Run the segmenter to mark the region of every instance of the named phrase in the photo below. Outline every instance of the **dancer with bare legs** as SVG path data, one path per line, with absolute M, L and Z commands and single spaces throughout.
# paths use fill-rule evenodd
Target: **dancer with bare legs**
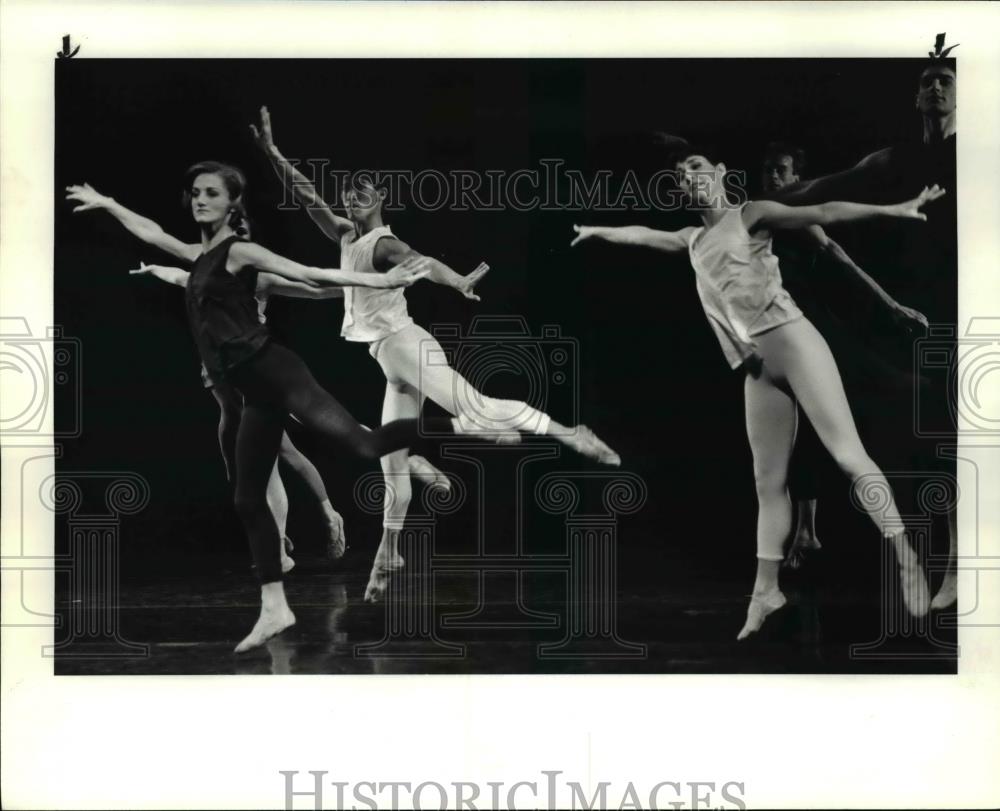
M 709 160 L 704 151 L 688 146 L 671 158 L 689 204 L 700 215 L 703 225 L 669 232 L 639 226 L 615 228 L 576 225 L 573 246 L 592 238 L 619 244 L 644 246 L 670 253 L 688 252 L 695 271 L 698 293 L 710 323 L 732 368 L 744 369 L 747 431 L 752 451 L 759 508 L 757 526 L 757 572 L 745 623 L 737 638 L 741 640 L 758 631 L 768 616 L 786 604 L 779 586 L 779 569 L 783 556 L 783 545 L 791 530 L 791 505 L 787 489 L 787 472 L 795 435 L 798 403 L 812 423 L 821 441 L 858 491 L 872 484 L 889 494 L 887 482 L 859 439 L 835 362 L 825 341 L 782 287 L 778 264 L 770 249 L 772 228 L 799 228 L 880 217 L 925 219 L 919 208 L 945 193 L 935 187 L 900 205 L 876 206 L 834 202 L 819 206 L 791 207 L 768 201 L 752 201 L 736 207 L 727 200 L 723 182 L 726 165 Z M 878 511 L 862 498 L 882 537 L 891 543 L 897 557 L 904 601 L 911 614 L 922 617 L 928 610 L 929 597 L 925 574 L 893 501 Z

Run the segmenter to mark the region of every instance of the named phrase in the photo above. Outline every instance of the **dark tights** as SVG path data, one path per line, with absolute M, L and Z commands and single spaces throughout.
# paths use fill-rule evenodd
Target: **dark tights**
M 226 469 L 227 480 L 231 483 L 235 480 L 236 467 L 235 462 L 235 453 L 236 441 L 243 407 L 242 396 L 230 384 L 216 381 L 210 389 L 220 408 L 220 419 L 218 427 L 218 439 Z
M 326 447 L 337 452 L 346 450 L 365 459 L 376 460 L 390 452 L 409 447 L 418 439 L 418 421 L 414 419 L 397 420 L 368 432 L 330 394 L 320 387 L 298 355 L 281 345 L 270 343 L 254 357 L 229 374 L 229 379 L 244 397 L 244 405 L 236 439 L 235 456 L 236 471 L 235 506 L 246 530 L 261 583 L 281 581 L 278 529 L 265 500 L 267 483 L 278 452 L 287 416 L 291 414 L 318 437 Z

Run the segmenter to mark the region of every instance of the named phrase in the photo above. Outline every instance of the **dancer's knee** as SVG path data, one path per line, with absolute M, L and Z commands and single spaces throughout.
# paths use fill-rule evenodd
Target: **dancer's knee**
M 754 470 L 756 492 L 759 501 L 767 501 L 777 498 L 783 498 L 787 495 L 788 477 L 786 468 L 758 468 Z
M 245 523 L 254 520 L 261 511 L 267 511 L 267 494 L 266 490 L 256 493 L 252 493 L 248 489 L 237 486 L 233 501 L 235 509 L 241 520 Z
M 365 460 L 375 461 L 381 458 L 380 449 L 371 432 L 364 431 L 360 427 L 357 432 L 353 432 L 350 438 L 350 444 L 356 454 Z
M 547 432 L 549 423 L 549 417 L 525 402 L 519 401 L 493 398 L 484 396 L 479 405 L 485 417 L 492 422 L 503 424 L 515 429 L 532 431 L 536 433 L 543 434 Z

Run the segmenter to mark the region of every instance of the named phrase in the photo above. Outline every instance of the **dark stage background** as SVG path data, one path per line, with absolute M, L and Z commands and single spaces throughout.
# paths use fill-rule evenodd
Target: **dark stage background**
M 260 104 L 270 106 L 276 143 L 288 158 L 325 158 L 342 169 L 538 169 L 541 159 L 558 158 L 585 172 L 661 169 L 644 136 L 654 128 L 715 144 L 729 167 L 749 169 L 753 188 L 764 144 L 775 138 L 793 139 L 807 148 L 814 175 L 846 167 L 877 148 L 920 136 L 914 102 L 921 60 L 418 60 L 73 60 L 56 63 L 55 322 L 83 343 L 83 436 L 66 444 L 62 470 L 133 470 L 148 478 L 153 496 L 147 509 L 123 523 L 122 577 L 129 581 L 215 568 L 248 573 L 250 556 L 230 503 L 216 439 L 217 405 L 200 383 L 197 356 L 187 328 L 180 289 L 126 273 L 141 262 L 177 263 L 133 238 L 101 211 L 72 214 L 63 187 L 86 181 L 190 243 L 198 236 L 180 201 L 182 173 L 195 160 L 232 162 L 247 171 L 254 240 L 306 264 L 336 268 L 339 254 L 302 211 L 279 211 L 280 183 L 249 137 Z M 594 428 L 648 484 L 649 501 L 638 514 L 620 519 L 619 583 L 657 581 L 656 565 L 714 570 L 747 593 L 753 580 L 756 509 L 750 453 L 744 430 L 741 376 L 729 370 L 699 304 L 688 259 L 595 244 L 569 250 L 572 223 L 679 227 L 693 221 L 683 214 L 556 212 L 420 212 L 411 208 L 386 217 L 397 236 L 465 273 L 482 259 L 494 268 L 481 285 L 482 304 L 469 303 L 450 290 L 422 282 L 406 294 L 416 322 L 469 324 L 476 314 L 523 316 L 536 336 L 544 325 L 556 324 L 579 345 L 581 421 Z M 342 304 L 275 299 L 268 310 L 274 333 L 303 356 L 317 378 L 362 422 L 378 423 L 385 380 L 364 346 L 339 339 Z M 826 478 L 818 515 L 827 571 L 839 592 L 854 594 L 877 610 L 879 543 L 875 529 L 850 505 L 846 480 Z M 293 437 L 320 467 L 335 506 L 344 514 L 352 550 L 347 564 L 366 571 L 379 538 L 381 517 L 364 513 L 353 503 L 353 485 L 373 465 L 319 454 L 307 435 L 293 430 Z M 304 551 L 320 547 L 305 494 L 290 483 L 291 533 Z M 438 536 L 449 549 L 474 543 L 475 504 L 443 519 Z M 563 542 L 559 520 L 529 513 L 528 551 L 550 551 Z M 524 396 L 523 381 L 498 374 L 487 387 L 495 396 Z M 593 469 L 587 461 L 566 455 L 538 469 Z M 499 521 L 511 512 L 509 502 L 490 505 Z M 862 415 L 862 432 L 874 442 L 873 430 Z M 442 467 L 461 476 L 461 467 L 444 461 Z

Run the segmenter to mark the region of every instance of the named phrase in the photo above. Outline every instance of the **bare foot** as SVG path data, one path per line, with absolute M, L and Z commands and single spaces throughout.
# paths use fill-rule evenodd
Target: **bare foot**
M 450 479 L 442 472 L 434 466 L 423 457 L 418 455 L 409 455 L 408 459 L 409 473 L 427 486 L 435 487 L 439 487 L 446 491 L 450 491 L 451 487 Z
M 775 589 L 773 591 L 758 595 L 752 595 L 748 608 L 746 621 L 742 629 L 736 639 L 740 641 L 759 631 L 767 617 L 784 606 L 787 601 L 781 590 Z
M 931 610 L 941 610 L 947 608 L 956 603 L 957 599 L 957 575 L 955 571 L 951 570 L 946 573 L 943 581 L 937 593 L 931 601 L 930 606 Z
M 910 560 L 906 564 L 900 565 L 900 579 L 904 604 L 911 615 L 918 617 L 926 615 L 929 609 L 930 599 L 929 589 L 922 566 L 914 560 Z
M 340 560 L 344 555 L 346 551 L 346 538 L 343 519 L 339 513 L 335 513 L 332 518 L 327 521 L 326 528 L 326 555 L 329 560 L 334 561 Z
M 381 547 L 376 556 L 365 592 L 364 601 L 370 603 L 376 603 L 381 601 L 387 589 L 392 576 L 401 571 L 405 565 L 403 557 L 396 552 L 395 554 L 385 554 Z
M 295 624 L 295 615 L 286 607 L 279 609 L 268 609 L 262 607 L 260 616 L 251 632 L 238 644 L 234 650 L 237 654 L 246 652 L 262 645 L 268 640 Z
M 810 557 L 813 552 L 821 550 L 822 546 L 816 537 L 808 534 L 799 534 L 795 538 L 782 565 L 793 570 L 798 570 Z
M 563 435 L 559 435 L 559 439 L 579 453 L 603 464 L 619 467 L 621 463 L 620 456 L 601 440 L 586 425 L 577 425 L 571 433 Z

